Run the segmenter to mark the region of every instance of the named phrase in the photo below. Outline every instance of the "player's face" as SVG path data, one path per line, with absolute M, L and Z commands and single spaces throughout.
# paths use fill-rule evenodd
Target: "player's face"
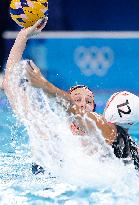
M 79 108 L 88 112 L 92 112 L 94 109 L 94 97 L 92 93 L 89 89 L 82 87 L 84 88 L 78 88 L 72 91 L 70 94 L 75 103 L 79 106 Z

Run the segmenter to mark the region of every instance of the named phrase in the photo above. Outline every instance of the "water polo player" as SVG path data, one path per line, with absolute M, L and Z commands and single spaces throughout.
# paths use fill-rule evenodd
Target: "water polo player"
M 84 87 L 78 87 L 68 92 L 63 91 L 56 87 L 43 77 L 40 72 L 34 64 L 30 62 L 27 70 L 29 78 L 35 79 L 36 80 L 35 84 L 33 81 L 35 87 L 40 87 L 51 96 L 59 96 L 68 102 L 70 105 L 68 112 L 74 114 L 75 118 L 75 122 L 78 130 L 77 134 L 82 135 L 90 133 L 96 132 L 96 126 L 101 132 L 104 138 L 106 143 L 110 145 L 114 148 L 114 154 L 115 152 L 115 143 L 117 143 L 118 139 L 119 128 L 114 121 L 109 120 L 106 114 L 110 106 L 106 108 L 104 116 L 98 115 L 97 113 L 93 112 L 95 107 L 94 102 L 94 97 L 92 92 L 88 88 Z M 12 105 L 14 104 L 14 100 L 12 98 L 9 81 L 11 73 L 12 66 L 20 61 L 27 42 L 29 36 L 33 35 L 38 31 L 38 27 L 40 31 L 46 24 L 46 20 L 39 28 L 39 26 L 42 21 L 39 21 L 33 26 L 26 29 L 22 29 L 19 33 L 12 48 L 7 62 L 4 82 L 3 84 L 5 92 L 9 100 Z M 135 155 L 121 155 L 120 156 L 116 155 L 116 156 L 124 158 L 125 157 L 131 157 L 134 161 Z M 126 111 L 119 111 L 121 107 L 118 109 L 119 115 Z M 137 147 L 134 150 L 137 156 Z M 132 113 L 129 108 L 128 112 Z M 119 106 L 121 106 L 123 102 L 121 102 Z M 131 115 L 126 115 L 130 118 Z M 137 162 L 138 157 L 135 158 Z M 87 101 L 85 100 L 87 96 Z M 137 168 L 137 163 L 135 163 Z M 87 92 L 87 94 L 83 94 Z M 14 106 L 13 107 L 14 110 Z

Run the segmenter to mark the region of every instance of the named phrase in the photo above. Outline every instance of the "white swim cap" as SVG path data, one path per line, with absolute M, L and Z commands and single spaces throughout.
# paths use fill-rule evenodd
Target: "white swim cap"
M 131 93 L 126 91 L 121 91 L 123 92 L 118 92 L 113 94 L 107 102 L 104 114 L 105 117 L 108 122 L 114 123 L 121 126 L 125 128 L 129 128 L 132 125 L 139 122 L 139 97 Z

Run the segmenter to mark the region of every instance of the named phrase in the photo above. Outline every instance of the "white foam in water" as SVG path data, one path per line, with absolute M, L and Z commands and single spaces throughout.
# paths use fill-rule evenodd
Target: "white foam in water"
M 63 182 L 85 187 L 91 187 L 95 189 L 101 189 L 100 193 L 92 193 L 92 199 L 95 204 L 105 204 L 100 198 L 107 199 L 111 205 L 115 203 L 112 193 L 114 193 L 115 197 L 119 197 L 116 204 L 123 204 L 123 202 L 129 204 L 136 204 L 137 200 L 139 200 L 139 196 L 137 196 L 139 192 L 139 181 L 133 166 L 132 164 L 124 166 L 122 162 L 114 157 L 111 149 L 104 141 L 100 131 L 96 128 L 94 132 L 82 138 L 88 142 L 87 146 L 82 146 L 81 143 L 82 136 L 73 136 L 69 127 L 69 123 L 72 117 L 69 117 L 62 106 L 54 99 L 49 99 L 46 94 L 44 94 L 42 90 L 33 88 L 27 83 L 21 83 L 21 79 L 26 79 L 26 62 L 23 61 L 16 65 L 13 69 L 10 85 L 13 96 L 13 100 L 12 104 L 16 110 L 17 116 L 26 127 L 29 137 L 32 151 L 33 161 L 44 167 L 47 171 L 52 173 L 54 176 L 58 176 Z M 111 195 L 102 192 L 104 188 L 110 191 Z M 130 198 L 131 194 L 135 196 L 132 202 Z M 23 84 L 26 90 L 25 92 L 23 89 Z M 97 149 L 97 153 L 93 151 Z

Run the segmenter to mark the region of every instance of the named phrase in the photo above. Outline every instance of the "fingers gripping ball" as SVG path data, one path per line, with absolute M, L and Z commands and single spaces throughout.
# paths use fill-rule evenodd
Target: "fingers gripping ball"
M 48 16 L 48 0 L 11 0 L 10 9 L 10 13 L 11 17 L 19 26 L 24 27 L 26 28 L 31 26 L 41 18 Z

